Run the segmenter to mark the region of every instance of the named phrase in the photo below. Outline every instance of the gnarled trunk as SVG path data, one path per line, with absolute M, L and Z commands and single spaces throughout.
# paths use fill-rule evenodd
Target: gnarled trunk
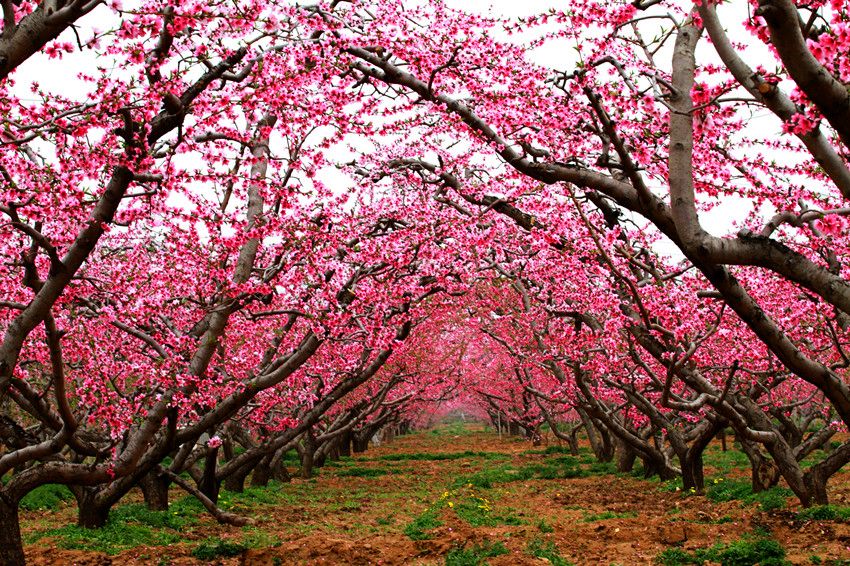
M 25 560 L 21 537 L 17 502 L 13 501 L 0 492 L 0 566 L 24 566 Z
M 763 455 L 756 444 L 749 441 L 739 439 L 740 446 L 750 462 L 751 468 L 751 473 L 752 489 L 755 494 L 775 486 L 778 482 L 780 475 L 780 471 L 777 465 L 770 459 Z
M 214 448 L 209 450 L 205 458 L 203 474 L 201 480 L 198 484 L 198 490 L 215 504 L 217 504 L 218 497 L 221 486 L 221 481 L 216 478 L 217 457 L 219 448 Z
M 251 478 L 251 486 L 258 487 L 264 487 L 268 485 L 272 475 L 272 470 L 271 466 L 273 461 L 273 455 L 268 455 L 262 459 L 254 469 Z
M 155 471 L 150 471 L 139 482 L 139 486 L 142 491 L 147 508 L 154 511 L 164 511 L 168 510 L 169 501 L 168 497 L 170 482 L 166 477 L 158 475 Z
M 638 454 L 625 442 L 617 438 L 615 451 L 616 457 L 616 466 L 618 471 L 622 473 L 627 473 L 632 471 Z
M 341 434 L 338 442 L 339 452 L 340 456 L 350 457 L 351 455 L 352 434 L 349 429 Z
M 102 503 L 97 496 L 98 492 L 96 489 L 84 487 L 76 486 L 71 488 L 71 490 L 75 497 L 78 509 L 78 515 L 77 524 L 81 527 L 92 529 L 102 528 L 107 522 L 112 503 L 106 504 Z

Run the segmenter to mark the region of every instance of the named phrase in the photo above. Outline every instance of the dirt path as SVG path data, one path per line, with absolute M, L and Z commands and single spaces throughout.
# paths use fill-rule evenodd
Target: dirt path
M 69 526 L 76 510 L 68 504 L 53 512 L 25 512 L 23 525 L 30 564 L 133 565 L 198 564 L 477 564 L 505 565 L 546 564 L 685 564 L 690 555 L 728 563 L 730 552 L 743 552 L 767 540 L 763 556 L 779 543 L 791 564 L 850 564 L 850 523 L 836 520 L 806 520 L 798 516 L 794 501 L 781 491 L 759 498 L 735 495 L 742 484 L 739 454 L 712 448 L 708 457 L 711 497 L 692 497 L 670 484 L 615 474 L 610 465 L 597 465 L 586 451 L 574 458 L 558 448 L 536 449 L 523 440 L 501 439 L 479 427 L 454 425 L 406 436 L 359 456 L 326 465 L 314 479 L 250 489 L 242 494 L 223 493 L 221 505 L 254 518 L 255 524 L 242 528 L 217 525 L 176 491 L 171 495 L 177 501 L 169 512 L 151 513 L 136 501 L 117 507 L 106 530 L 89 532 Z M 849 475 L 845 473 L 832 483 L 832 501 L 839 506 L 850 503 Z

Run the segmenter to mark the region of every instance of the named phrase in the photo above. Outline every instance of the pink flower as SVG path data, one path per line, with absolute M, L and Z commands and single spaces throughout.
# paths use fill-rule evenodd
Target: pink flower
M 223 442 L 221 438 L 217 435 L 210 438 L 207 443 L 207 447 L 215 449 L 221 446 Z
M 826 235 L 831 236 L 838 236 L 843 234 L 846 230 L 846 221 L 842 216 L 831 215 L 827 216 L 816 222 L 816 227 Z

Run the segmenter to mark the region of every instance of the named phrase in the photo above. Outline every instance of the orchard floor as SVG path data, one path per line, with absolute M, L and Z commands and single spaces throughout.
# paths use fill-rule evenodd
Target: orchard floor
M 708 457 L 709 497 L 683 493 L 676 483 L 645 480 L 638 475 L 616 475 L 611 466 L 596 464 L 586 450 L 575 458 L 552 443 L 536 448 L 518 438 L 501 438 L 477 425 L 454 424 L 408 435 L 358 456 L 327 464 L 314 479 L 249 489 L 241 495 L 222 491 L 221 506 L 253 518 L 254 524 L 243 528 L 218 525 L 173 487 L 171 511 L 147 512 L 136 494 L 116 508 L 105 530 L 88 531 L 71 526 L 76 512 L 72 502 L 61 502 L 52 510 L 23 511 L 22 524 L 29 564 L 132 565 L 444 564 L 543 565 L 589 564 L 600 565 L 721 563 L 726 564 L 850 564 L 850 477 L 844 472 L 831 482 L 832 507 L 821 516 L 838 515 L 830 520 L 810 518 L 782 488 L 755 496 L 748 492 L 744 459 L 738 451 L 721 452 L 718 446 L 711 446 Z M 784 549 L 786 562 L 768 560 Z

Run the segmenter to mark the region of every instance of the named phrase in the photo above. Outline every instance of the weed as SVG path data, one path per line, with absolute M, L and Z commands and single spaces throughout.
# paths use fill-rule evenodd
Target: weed
M 27 510 L 56 510 L 64 502 L 73 499 L 73 494 L 66 486 L 58 484 L 46 484 L 36 488 L 23 497 L 20 502 L 20 508 Z
M 207 539 L 199 544 L 196 548 L 192 550 L 191 555 L 200 560 L 210 560 L 221 557 L 233 557 L 241 555 L 248 548 L 244 545 L 237 543 L 215 539 Z
M 850 507 L 846 506 L 825 505 L 821 506 L 816 506 L 804 509 L 797 513 L 797 520 L 802 521 L 811 521 L 815 520 L 830 521 L 850 521 Z
M 487 564 L 486 558 L 500 556 L 508 553 L 506 547 L 500 542 L 494 543 L 485 543 L 481 545 L 475 545 L 469 548 L 463 547 L 453 548 L 446 556 L 445 562 L 446 566 L 478 566 Z
M 595 462 L 589 465 L 588 471 L 590 475 L 610 475 L 617 474 L 616 464 L 612 462 Z
M 242 538 L 242 543 L 246 548 L 258 549 L 274 547 L 278 546 L 282 543 L 280 538 L 266 531 L 256 527 L 248 525 L 242 528 L 243 537 Z
M 168 530 L 154 530 L 147 526 L 134 523 L 127 523 L 116 521 L 113 516 L 104 527 L 97 529 L 89 529 L 73 525 L 69 525 L 40 532 L 26 538 L 26 542 L 31 543 L 46 537 L 55 538 L 58 546 L 69 549 L 98 551 L 113 555 L 138 546 L 162 546 L 176 543 L 181 540 L 181 536 L 176 532 Z
M 353 467 L 349 467 L 337 472 L 337 475 L 341 477 L 378 477 L 389 474 L 398 473 L 398 471 L 386 468 Z
M 411 540 L 428 540 L 432 537 L 428 532 L 442 525 L 442 522 L 437 518 L 437 514 L 435 510 L 429 509 L 418 516 L 405 527 L 404 532 Z
M 197 523 L 197 515 L 196 510 L 182 509 L 172 504 L 170 511 L 150 511 L 143 503 L 122 505 L 113 509 L 110 514 L 112 520 L 122 523 L 128 523 L 133 522 L 153 528 L 166 528 L 180 530 L 186 526 Z
M 552 566 L 569 566 L 572 564 L 561 556 L 555 544 L 550 541 L 545 541 L 539 538 L 535 538 L 528 544 L 527 553 L 535 558 L 547 560 Z
M 709 500 L 717 502 L 740 500 L 746 503 L 758 503 L 763 511 L 767 511 L 784 508 L 786 504 L 786 498 L 793 494 L 788 488 L 774 487 L 754 494 L 750 483 L 734 480 L 725 480 L 721 478 L 717 478 L 710 484 L 706 494 Z
M 411 453 L 386 454 L 378 457 L 375 459 L 385 461 L 414 461 L 429 460 L 438 461 L 453 460 L 469 458 L 481 458 L 489 460 L 498 460 L 510 458 L 506 454 L 490 452 L 463 451 L 465 452 L 439 453 L 427 453 L 425 452 Z
M 722 474 L 728 474 L 731 470 L 744 468 L 745 469 L 749 467 L 749 461 L 745 453 L 740 450 L 728 450 L 725 452 L 715 449 L 709 449 L 704 454 L 704 460 L 706 465 L 716 468 Z
M 537 526 L 539 530 L 543 533 L 551 533 L 555 531 L 554 527 L 546 522 L 545 519 L 541 519 L 538 523 Z
M 791 564 L 785 560 L 785 549 L 776 541 L 768 538 L 758 537 L 749 537 L 727 544 L 717 544 L 711 547 L 688 552 L 679 548 L 670 548 L 661 553 L 657 559 L 659 563 L 665 566 L 678 566 L 691 564 L 700 565 L 706 562 L 718 563 L 722 566 L 784 566 Z
M 554 446 L 549 446 L 544 449 L 536 450 L 529 450 L 524 452 L 524 454 L 533 455 L 541 455 L 564 454 L 571 454 L 570 447 L 553 445 Z

